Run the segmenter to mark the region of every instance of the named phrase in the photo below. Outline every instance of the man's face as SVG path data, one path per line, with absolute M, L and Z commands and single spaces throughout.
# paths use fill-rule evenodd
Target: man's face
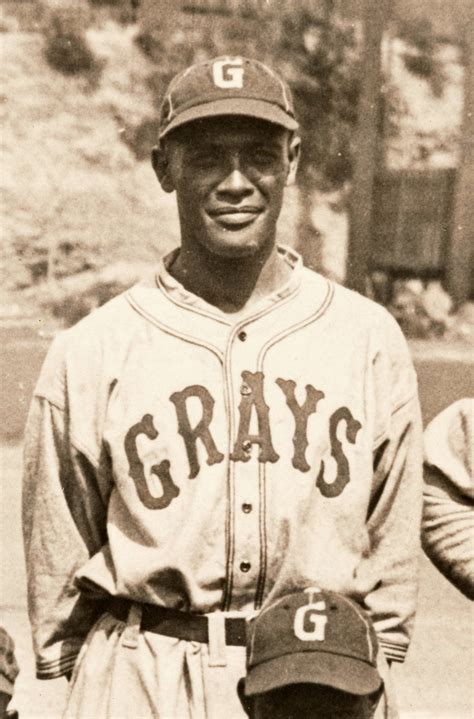
M 296 168 L 299 141 L 282 127 L 260 120 L 238 116 L 212 118 L 190 123 L 173 132 L 160 152 L 165 163 L 157 173 L 164 189 L 170 192 L 176 189 L 183 245 L 190 249 L 196 244 L 218 257 L 235 258 L 249 256 L 274 243 L 277 219 L 280 213 L 285 185 L 293 181 Z M 155 170 L 160 162 L 155 159 Z
M 341 691 L 327 687 L 311 684 L 296 684 L 263 694 L 254 696 L 251 717 L 255 719 L 372 719 L 378 701 L 369 697 L 351 695 Z

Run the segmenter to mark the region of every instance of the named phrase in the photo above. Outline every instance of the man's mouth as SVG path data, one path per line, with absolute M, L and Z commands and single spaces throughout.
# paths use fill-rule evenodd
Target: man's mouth
M 256 206 L 246 205 L 240 206 L 221 206 L 221 207 L 208 210 L 207 214 L 220 224 L 234 228 L 238 228 L 251 223 L 261 214 L 262 210 L 263 209 Z

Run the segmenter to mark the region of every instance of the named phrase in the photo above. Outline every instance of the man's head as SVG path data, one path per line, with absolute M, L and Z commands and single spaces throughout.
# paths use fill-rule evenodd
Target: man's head
M 239 684 L 238 690 L 244 707 L 252 719 L 320 719 L 371 719 L 383 689 L 382 680 L 377 670 L 377 639 L 371 622 L 361 608 L 351 600 L 337 593 L 310 588 L 280 599 L 263 611 L 250 623 L 247 647 L 247 675 Z
M 248 256 L 274 243 L 276 223 L 281 209 L 284 187 L 294 181 L 300 141 L 295 133 L 297 127 L 289 88 L 274 72 L 258 61 L 238 58 L 219 58 L 193 66 L 176 77 L 169 86 L 162 106 L 159 146 L 153 150 L 153 166 L 163 189 L 169 193 L 176 190 L 183 245 L 198 247 L 214 255 L 232 258 Z
M 299 683 L 285 686 L 263 694 L 256 695 L 249 700 L 242 700 L 250 719 L 372 719 L 381 693 L 377 692 L 370 696 L 359 696 L 326 686 L 312 683 Z

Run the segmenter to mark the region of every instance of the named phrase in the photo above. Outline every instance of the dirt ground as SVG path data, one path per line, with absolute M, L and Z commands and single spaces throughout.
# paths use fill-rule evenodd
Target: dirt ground
M 3 341 L 0 358 L 5 362 L 1 373 L 3 389 L 0 405 L 0 504 L 1 576 L 0 621 L 12 635 L 16 644 L 16 651 L 21 670 L 17 683 L 14 704 L 19 711 L 21 719 L 55 719 L 60 716 L 67 688 L 65 679 L 39 683 L 34 676 L 34 662 L 26 610 L 25 576 L 20 519 L 21 481 L 21 433 L 31 389 L 48 341 L 44 339 L 33 341 L 29 332 L 0 334 Z M 413 640 L 405 665 L 394 667 L 394 676 L 403 719 L 470 719 L 474 714 L 474 696 L 471 688 L 474 684 L 474 605 L 457 592 L 422 556 L 420 560 L 421 570 L 421 583 L 417 621 Z M 425 422 L 443 407 L 464 394 L 472 393 L 472 362 L 465 356 L 455 355 L 420 346 L 414 349 L 419 376 Z M 10 344 L 7 334 L 14 340 Z

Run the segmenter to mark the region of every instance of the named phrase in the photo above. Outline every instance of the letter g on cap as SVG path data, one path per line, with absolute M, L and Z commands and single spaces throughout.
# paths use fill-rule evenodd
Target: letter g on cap
M 212 68 L 214 84 L 218 87 L 225 89 L 239 89 L 243 87 L 243 61 L 239 58 L 234 59 L 229 59 L 219 60 L 213 63 L 213 68 Z

